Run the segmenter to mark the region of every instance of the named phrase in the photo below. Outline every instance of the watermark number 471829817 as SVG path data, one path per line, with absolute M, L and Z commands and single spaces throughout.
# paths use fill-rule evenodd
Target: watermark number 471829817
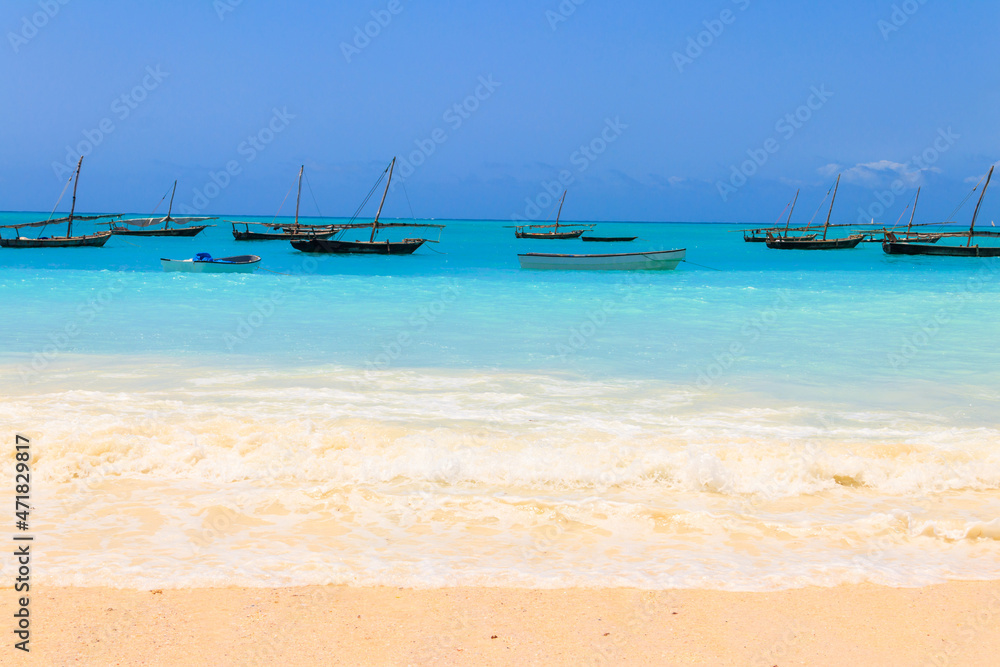
M 13 552 L 16 560 L 14 589 L 22 596 L 17 599 L 17 610 L 14 615 L 15 623 L 14 634 L 18 640 L 14 645 L 16 649 L 29 652 L 30 632 L 30 617 L 29 606 L 30 578 L 31 542 L 34 538 L 28 534 L 30 513 L 30 439 L 19 434 L 15 438 L 15 527 L 18 531 L 13 537 L 15 548 Z

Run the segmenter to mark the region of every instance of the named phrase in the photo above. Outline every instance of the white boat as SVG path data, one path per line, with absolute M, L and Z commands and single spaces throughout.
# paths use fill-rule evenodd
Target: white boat
M 571 254 L 527 253 L 518 255 L 521 268 L 528 269 L 585 270 L 673 270 L 685 257 L 686 249 L 675 249 L 675 250 L 606 254 Z
M 199 273 L 252 273 L 258 269 L 261 258 L 255 255 L 246 255 L 221 258 L 213 258 L 207 253 L 198 253 L 194 258 L 181 260 L 161 258 L 161 263 L 164 271 L 173 272 L 177 271 Z

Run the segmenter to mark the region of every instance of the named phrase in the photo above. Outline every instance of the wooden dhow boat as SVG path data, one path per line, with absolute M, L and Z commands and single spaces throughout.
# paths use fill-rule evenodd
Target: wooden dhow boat
M 86 221 L 120 217 L 120 215 L 75 216 L 75 207 L 78 181 L 83 159 L 81 155 L 74 175 L 71 179 L 73 183 L 73 192 L 71 209 L 68 217 L 29 223 L 0 226 L 0 229 L 15 229 L 18 235 L 14 238 L 0 238 L 0 247 L 11 248 L 54 248 L 77 247 L 102 247 L 112 236 L 111 231 L 105 231 L 76 236 L 72 236 L 72 226 L 74 221 Z M 41 227 L 43 232 L 45 226 L 63 223 L 67 224 L 66 235 L 61 236 L 29 238 L 20 236 L 20 230 L 24 228 Z M 58 207 L 62 194 L 56 206 Z
M 160 218 L 153 217 L 145 218 L 127 219 L 112 223 L 110 229 L 113 235 L 171 237 L 191 237 L 195 236 L 211 225 L 192 225 L 191 223 L 203 222 L 216 219 L 215 217 L 172 217 L 172 207 L 177 185 L 176 179 L 171 194 L 166 217 Z M 170 227 L 172 222 L 175 227 Z
M 806 231 L 809 228 L 790 228 L 790 222 L 799 194 L 798 189 L 794 198 L 785 208 L 789 213 L 784 228 L 775 227 L 751 229 L 743 230 L 743 237 L 745 242 L 766 242 L 770 233 L 772 235 L 780 229 L 783 237 L 787 237 L 790 232 Z M 817 234 L 802 234 L 795 237 L 804 240 L 811 240 L 816 238 Z M 778 221 L 784 214 L 784 209 L 779 216 Z
M 985 238 L 1000 239 L 1000 232 L 975 230 L 975 224 L 995 166 L 991 166 L 987 175 L 973 214 L 968 232 L 959 232 L 935 234 L 936 240 L 913 238 L 902 233 L 898 236 L 893 232 L 886 232 L 882 245 L 883 250 L 886 254 L 967 257 L 1000 257 L 1000 245 L 988 246 L 972 245 L 973 238 Z M 946 237 L 967 239 L 965 245 L 938 244 L 936 241 Z
M 630 237 L 607 237 L 585 236 L 581 236 L 580 239 L 586 242 L 630 242 L 639 237 L 634 236 Z
M 371 228 L 369 241 L 360 240 L 350 241 L 338 239 L 329 239 L 315 238 L 293 241 L 292 246 L 299 251 L 311 253 L 401 255 L 411 254 L 426 242 L 437 242 L 436 240 L 420 238 L 405 238 L 400 241 L 376 240 L 376 236 L 381 229 L 399 227 L 418 227 L 443 229 L 444 225 L 416 223 L 381 223 L 380 217 L 390 185 L 396 159 L 395 156 L 389 165 L 379 178 L 353 216 L 347 225 L 337 226 L 336 233 L 342 235 L 348 229 Z M 354 224 L 362 209 L 367 203 L 386 174 L 388 174 L 384 191 L 374 219 L 370 224 Z
M 796 236 L 784 235 L 777 235 L 769 231 L 765 242 L 768 248 L 778 249 L 824 250 L 829 249 L 846 249 L 855 248 L 866 237 L 862 233 L 852 234 L 843 238 L 828 239 L 828 232 L 834 203 L 839 186 L 840 176 L 839 174 L 833 190 L 833 195 L 824 226 L 822 238 L 815 238 L 815 235 L 800 235 Z
M 573 239 L 581 237 L 584 233 L 593 229 L 594 225 L 560 225 L 561 212 L 567 192 L 564 189 L 554 225 L 525 225 L 515 227 L 515 237 L 521 239 L 545 239 L 556 240 Z M 529 230 L 540 230 L 542 229 L 552 229 L 552 231 L 526 231 Z M 581 229 L 566 230 L 570 227 L 581 227 Z M 561 226 L 564 231 L 559 231 Z
M 280 240 L 284 241 L 303 240 L 318 238 L 328 238 L 335 233 L 336 227 L 332 225 L 307 225 L 299 223 L 300 205 L 304 165 L 301 165 L 298 177 L 298 189 L 294 222 L 290 225 L 285 223 L 264 223 L 231 221 L 234 240 L 245 241 Z M 266 231 L 257 231 L 258 227 Z M 238 228 L 241 224 L 243 229 Z M 254 229 L 250 230 L 253 224 Z

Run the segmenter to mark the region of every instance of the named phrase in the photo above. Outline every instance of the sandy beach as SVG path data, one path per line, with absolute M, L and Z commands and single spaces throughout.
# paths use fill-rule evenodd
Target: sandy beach
M 866 584 L 755 593 L 685 590 L 659 591 L 577 589 L 551 590 L 460 588 L 419 590 L 391 588 L 313 587 L 274 589 L 119 590 L 103 588 L 43 588 L 34 594 L 31 664 L 134 665 L 641 665 L 707 664 L 714 665 L 994 665 L 1000 648 L 1000 582 L 956 582 L 923 588 L 897 589 Z M 0 663 L 23 664 L 21 656 L 8 649 Z

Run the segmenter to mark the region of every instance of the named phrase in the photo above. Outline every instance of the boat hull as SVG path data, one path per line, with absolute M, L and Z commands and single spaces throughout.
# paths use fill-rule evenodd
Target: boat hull
M 110 231 L 74 237 L 32 238 L 19 237 L 11 239 L 0 239 L 0 247 L 9 248 L 52 248 L 75 247 L 103 247 L 112 236 Z
M 209 226 L 207 225 L 200 226 L 169 228 L 165 229 L 161 228 L 157 229 L 131 229 L 120 227 L 112 227 L 111 231 L 113 235 L 135 236 L 158 237 L 192 237 L 197 235 Z
M 630 242 L 639 237 L 594 237 L 582 236 L 580 240 L 587 242 Z
M 837 239 L 807 239 L 787 237 L 773 237 L 767 240 L 766 244 L 768 248 L 779 249 L 820 250 L 851 249 L 857 247 L 864 237 L 860 235 Z
M 210 273 L 252 273 L 258 269 L 261 257 L 253 255 L 244 255 L 217 259 L 209 261 L 202 261 L 190 259 L 180 260 L 161 258 L 161 264 L 164 271 L 169 272 Z
M 276 232 L 253 232 L 233 230 L 233 236 L 235 241 L 253 241 L 272 240 L 293 241 L 319 239 L 326 239 L 333 235 L 334 231 L 326 232 L 292 233 Z
M 528 269 L 571 270 L 673 270 L 685 257 L 686 249 L 664 251 L 654 251 L 639 253 L 627 253 L 580 255 L 572 255 L 541 253 L 527 253 L 518 255 L 521 268 Z
M 555 240 L 574 239 L 581 236 L 588 230 L 578 230 L 566 232 L 527 232 L 515 231 L 515 237 L 521 239 L 544 239 Z
M 411 254 L 424 243 L 424 239 L 408 239 L 397 242 L 378 242 L 326 240 L 317 238 L 303 241 L 293 241 L 292 245 L 295 249 L 309 253 L 338 254 L 363 254 L 402 255 Z
M 953 256 L 958 257 L 1000 257 L 1000 247 L 989 246 L 985 247 L 975 246 L 959 246 L 935 245 L 931 243 L 915 243 L 886 241 L 881 244 L 885 254 L 899 255 Z

